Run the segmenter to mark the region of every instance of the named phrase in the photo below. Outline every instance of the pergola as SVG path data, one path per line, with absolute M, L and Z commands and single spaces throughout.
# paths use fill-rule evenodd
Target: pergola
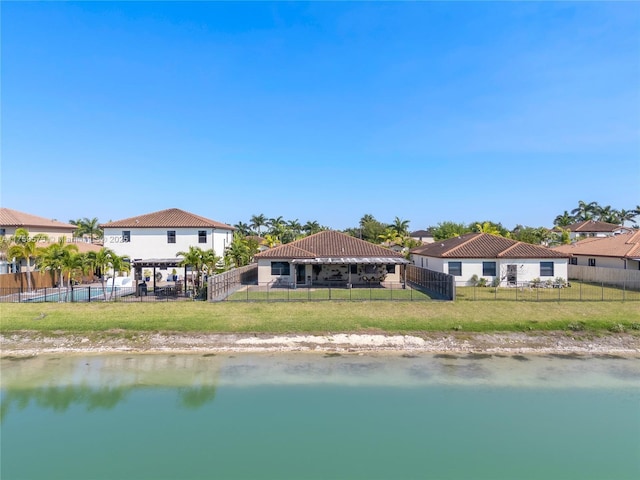
M 161 259 L 135 259 L 131 261 L 134 272 L 134 276 L 136 287 L 139 283 L 143 278 L 142 271 L 145 268 L 152 268 L 153 270 L 152 280 L 154 291 L 156 287 L 156 268 L 164 269 L 180 267 L 183 261 L 183 257 L 175 257 L 177 258 Z M 187 265 L 184 266 L 184 274 L 183 279 L 184 283 L 183 288 L 185 292 L 187 288 Z M 136 295 L 139 295 L 138 289 L 136 288 Z

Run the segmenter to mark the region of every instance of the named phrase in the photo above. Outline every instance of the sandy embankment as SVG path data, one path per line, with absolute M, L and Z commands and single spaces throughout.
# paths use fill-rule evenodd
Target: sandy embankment
M 2 355 L 28 356 L 49 353 L 110 353 L 127 352 L 131 353 L 248 352 L 372 352 L 453 353 L 478 352 L 499 354 L 552 353 L 640 355 L 640 335 L 612 334 L 603 336 L 569 335 L 564 332 L 510 333 L 478 334 L 455 332 L 405 335 L 359 334 L 293 335 L 264 335 L 169 333 L 137 333 L 111 332 L 91 337 L 61 333 L 57 335 L 43 336 L 35 332 L 22 332 L 18 334 L 0 336 Z

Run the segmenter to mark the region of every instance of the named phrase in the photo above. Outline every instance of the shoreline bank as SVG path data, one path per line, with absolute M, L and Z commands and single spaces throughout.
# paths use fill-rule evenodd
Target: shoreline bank
M 640 336 L 631 334 L 612 334 L 603 336 L 568 334 L 564 332 L 508 333 L 471 333 L 467 332 L 417 333 L 402 335 L 351 333 L 312 335 L 224 334 L 166 332 L 162 333 L 109 331 L 88 336 L 63 332 L 53 335 L 46 335 L 36 332 L 22 332 L 0 335 L 1 356 L 32 356 L 41 354 L 131 353 L 147 354 L 152 353 L 255 353 L 266 352 L 371 353 L 434 353 L 539 354 L 610 355 L 640 357 Z

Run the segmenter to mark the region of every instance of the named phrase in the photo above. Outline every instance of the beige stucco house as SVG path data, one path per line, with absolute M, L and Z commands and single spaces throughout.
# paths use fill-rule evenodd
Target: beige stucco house
M 264 251 L 255 255 L 254 259 L 258 264 L 258 284 L 290 286 L 347 286 L 380 284 L 384 282 L 403 282 L 404 265 L 409 263 L 401 254 L 380 246 L 336 231 L 326 230 L 299 240 Z

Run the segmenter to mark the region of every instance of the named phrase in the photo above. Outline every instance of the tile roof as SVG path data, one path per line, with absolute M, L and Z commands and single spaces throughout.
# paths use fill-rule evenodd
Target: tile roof
M 76 226 L 70 224 L 49 219 L 7 208 L 0 208 L 0 225 L 20 228 L 35 227 L 44 228 L 42 229 L 51 228 L 75 230 Z
M 589 232 L 613 232 L 622 228 L 622 226 L 610 223 L 592 220 L 588 220 L 570 225 L 564 228 L 566 228 L 573 232 L 580 232 L 584 233 Z
M 101 224 L 101 228 L 118 228 L 122 227 L 137 228 L 171 227 L 178 228 L 203 227 L 215 228 L 231 230 L 235 230 L 235 228 L 226 224 L 212 220 L 175 208 L 164 210 L 116 221 Z
M 483 233 L 471 233 L 448 239 L 412 249 L 411 253 L 418 255 L 440 258 L 566 258 L 567 255 L 542 246 L 525 243 L 502 237 Z
M 636 230 L 635 232 L 615 235 L 610 237 L 598 238 L 594 237 L 584 239 L 570 245 L 562 245 L 552 248 L 556 251 L 571 255 L 587 255 L 611 257 L 622 258 L 640 258 L 640 230 Z
M 255 258 L 317 258 L 348 257 L 352 258 L 365 257 L 383 257 L 404 258 L 401 254 L 380 246 L 336 231 L 326 230 L 287 244 L 276 247 L 255 255 Z

